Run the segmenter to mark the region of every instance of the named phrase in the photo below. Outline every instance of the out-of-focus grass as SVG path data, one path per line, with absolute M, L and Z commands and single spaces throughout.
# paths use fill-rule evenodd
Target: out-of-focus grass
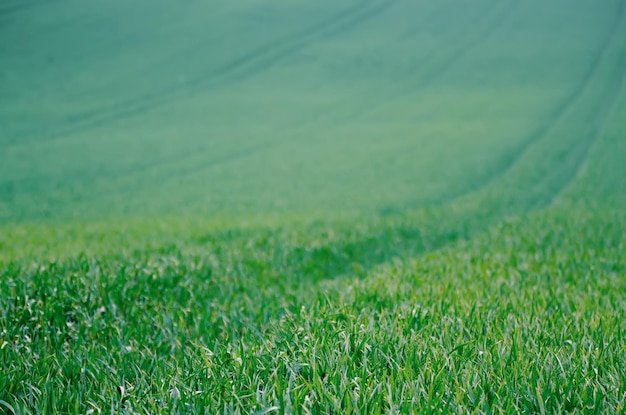
M 80 0 L 64 0 L 54 3 L 37 1 L 10 13 L 0 11 L 0 215 L 0 223 L 31 222 L 119 221 L 193 215 L 212 220 L 293 216 L 375 215 L 438 204 L 482 187 L 503 172 L 523 150 L 546 135 L 566 136 L 594 129 L 623 67 L 619 42 L 623 39 L 618 0 L 536 1 L 455 0 L 429 1 L 382 0 L 233 2 L 191 0 L 181 7 L 164 0 L 109 1 L 90 4 Z

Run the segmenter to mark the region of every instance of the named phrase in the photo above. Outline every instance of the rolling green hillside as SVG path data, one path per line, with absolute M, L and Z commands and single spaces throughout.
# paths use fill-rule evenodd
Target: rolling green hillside
M 470 5 L 458 0 L 431 2 L 406 0 L 226 2 L 191 0 L 177 6 L 169 1 L 102 1 L 94 4 L 76 0 L 9 2 L 1 12 L 0 123 L 0 218 L 5 222 L 16 221 L 119 218 L 199 213 L 204 218 L 333 215 L 337 212 L 383 213 L 438 204 L 480 189 L 504 175 L 521 155 L 548 140 L 575 141 L 569 163 L 576 165 L 618 94 L 616 87 L 625 65 L 622 54 L 623 24 L 619 12 L 621 1 L 529 2 L 476 0 Z
M 0 11 L 0 413 L 168 413 L 282 414 L 473 413 L 478 414 L 623 413 L 626 409 L 626 51 L 626 3 L 622 0 L 344 0 L 147 1 L 3 0 Z

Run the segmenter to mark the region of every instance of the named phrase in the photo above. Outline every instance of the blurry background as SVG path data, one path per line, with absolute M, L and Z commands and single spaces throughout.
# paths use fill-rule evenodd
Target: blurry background
M 486 186 L 507 169 L 534 142 L 549 134 L 559 134 L 558 125 L 567 117 L 594 123 L 623 66 L 621 56 L 611 56 L 609 45 L 619 41 L 621 0 L 437 0 L 235 0 L 97 0 L 3 0 L 0 6 L 0 222 L 189 214 L 221 217 L 395 212 L 449 201 Z M 600 61 L 615 59 L 610 73 L 596 74 Z

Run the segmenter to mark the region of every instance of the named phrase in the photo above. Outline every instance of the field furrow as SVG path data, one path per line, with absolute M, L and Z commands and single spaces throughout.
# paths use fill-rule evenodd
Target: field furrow
M 32 139 L 59 139 L 113 122 L 118 122 L 127 118 L 133 117 L 182 97 L 187 97 L 227 83 L 243 79 L 266 70 L 321 37 L 336 35 L 342 31 L 347 30 L 363 21 L 374 17 L 392 4 L 393 0 L 380 1 L 364 0 L 353 7 L 341 12 L 327 20 L 300 33 L 289 35 L 286 39 L 249 52 L 234 60 L 198 76 L 163 88 L 159 88 L 145 95 L 114 103 L 109 107 L 70 115 L 68 121 L 70 126 L 55 132 L 45 132 L 43 136 L 17 137 L 12 143 L 16 143 Z
M 575 163 L 577 172 L 584 164 L 590 147 L 597 137 L 603 134 L 604 126 L 609 119 L 621 95 L 621 86 L 615 87 L 623 82 L 619 80 L 619 74 L 626 70 L 623 58 L 619 58 L 615 61 L 607 62 L 607 57 L 612 54 L 624 55 L 624 50 L 619 41 L 624 34 L 624 27 L 623 6 L 621 6 L 603 47 L 598 50 L 597 54 L 579 82 L 571 92 L 563 97 L 556 107 L 550 111 L 545 123 L 542 124 L 508 154 L 504 155 L 501 164 L 494 173 L 481 182 L 456 195 L 446 198 L 444 202 L 449 203 L 464 197 L 474 192 L 480 191 L 496 183 L 500 178 L 504 176 L 526 157 L 530 157 L 536 160 L 535 155 L 525 156 L 538 142 L 553 139 L 561 133 L 558 129 L 560 125 L 567 125 L 572 122 L 572 117 L 580 117 L 579 113 L 573 115 L 576 106 L 584 105 L 586 114 L 592 114 L 600 108 L 606 108 L 606 113 L 597 114 L 590 124 L 592 130 L 580 130 L 571 136 L 579 139 L 570 143 L 570 152 L 575 153 L 576 148 L 582 148 Z M 591 101 L 585 96 L 596 84 L 600 76 L 605 87 L 610 86 L 596 101 Z M 569 174 L 570 179 L 560 185 L 553 195 L 544 200 L 539 206 L 551 203 L 568 185 L 578 174 Z M 611 65 L 615 65 L 614 77 L 606 79 L 603 72 Z

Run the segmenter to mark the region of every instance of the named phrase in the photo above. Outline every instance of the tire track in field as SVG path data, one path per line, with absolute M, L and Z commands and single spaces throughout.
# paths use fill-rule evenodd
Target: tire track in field
M 69 116 L 66 120 L 77 125 L 72 128 L 63 129 L 48 135 L 48 139 L 62 135 L 73 134 L 105 123 L 131 117 L 156 106 L 158 100 L 174 97 L 194 87 L 199 87 L 204 81 L 211 86 L 211 82 L 222 79 L 228 76 L 230 72 L 234 72 L 241 67 L 257 60 L 265 59 L 273 53 L 274 49 L 283 47 L 287 45 L 299 44 L 300 38 L 309 38 L 329 26 L 340 24 L 347 18 L 357 16 L 370 4 L 372 0 L 362 0 L 354 6 L 311 28 L 294 36 L 295 40 L 290 36 L 284 41 L 279 41 L 265 45 L 242 56 L 212 71 L 208 74 L 203 74 L 181 84 L 171 86 L 149 94 L 106 106 L 106 107 Z
M 386 94 L 387 95 L 377 100 L 377 104 L 360 110 L 340 121 L 345 122 L 350 122 L 368 115 L 394 104 L 394 100 L 409 95 L 434 83 L 444 76 L 464 58 L 481 45 L 489 41 L 492 37 L 503 25 L 514 8 L 518 3 L 511 4 L 510 2 L 499 1 L 497 6 L 485 18 L 483 24 L 487 24 L 486 29 L 480 32 L 477 37 L 473 38 L 469 36 L 454 49 L 453 53 L 446 57 L 434 67 L 430 68 L 425 76 L 421 76 L 416 82 L 409 86 L 402 85 Z M 418 64 L 409 68 L 409 71 L 414 72 L 419 68 L 426 64 L 420 61 Z
M 278 45 L 274 44 L 265 45 L 255 50 L 253 50 L 214 70 L 209 74 L 203 74 L 199 77 L 195 77 L 181 84 L 172 86 L 157 92 L 153 94 L 123 103 L 129 106 L 128 111 L 142 110 L 142 105 L 149 105 L 153 99 L 160 98 L 173 94 L 184 92 L 183 90 L 193 89 L 194 87 L 201 86 L 206 81 L 210 87 L 218 84 L 247 66 L 260 62 L 265 62 L 265 68 L 261 67 L 260 69 L 266 69 L 272 64 L 267 62 L 268 57 L 274 56 L 276 50 L 280 50 L 286 47 L 292 47 L 299 44 L 304 40 L 314 36 L 328 26 L 344 20 L 345 18 L 359 13 L 361 8 L 367 6 L 368 0 L 359 2 L 356 6 L 341 13 L 337 16 L 295 36 L 296 40 L 292 40 L 290 36 L 285 42 L 277 41 Z M 101 111 L 94 111 L 81 114 L 80 117 L 88 118 L 97 114 Z
M 275 147 L 282 143 L 285 140 L 275 141 L 275 142 L 255 144 L 248 146 L 242 150 L 216 157 L 211 157 L 209 161 L 203 160 L 190 166 L 185 166 L 178 171 L 176 178 L 181 174 L 185 176 L 192 174 L 197 171 L 206 168 L 211 168 L 233 161 L 237 160 L 255 153 L 264 149 Z M 370 7 L 364 11 L 368 13 L 360 13 L 350 19 L 351 24 L 356 24 L 365 17 L 372 18 L 375 11 L 377 15 L 387 7 L 391 6 L 393 2 L 387 2 L 383 3 L 377 2 L 369 2 L 377 7 L 374 8 Z M 137 168 L 133 167 L 119 172 L 114 177 L 130 175 L 135 175 L 145 170 L 144 165 Z M 167 156 L 161 158 L 161 162 L 175 162 L 180 160 L 181 155 L 177 154 L 175 157 Z M 349 28 L 345 25 L 333 27 L 333 34 L 338 33 Z M 184 157 L 190 154 L 196 154 L 193 150 L 181 156 Z M 127 189 L 126 193 L 133 191 L 127 186 L 123 186 Z M 351 12 L 357 9 L 352 7 Z M 360 6 L 367 2 L 361 2 Z M 341 21 L 346 23 L 345 18 Z M 332 21 L 337 21 L 337 18 Z
M 355 120 L 372 113 L 384 107 L 391 105 L 393 100 L 405 95 L 412 90 L 418 89 L 422 88 L 435 81 L 458 63 L 465 56 L 473 49 L 488 41 L 501 26 L 512 11 L 510 5 L 508 6 L 503 2 L 498 2 L 498 6 L 482 21 L 492 23 L 487 26 L 487 30 L 483 31 L 476 38 L 466 37 L 467 41 L 456 47 L 452 54 L 437 65 L 430 69 L 428 77 L 420 78 L 418 83 L 413 85 L 413 88 L 401 87 L 392 91 L 389 95 L 390 99 L 377 99 L 380 104 L 372 106 L 368 106 L 355 111 L 348 116 L 335 121 L 336 125 L 335 128 L 341 127 L 344 124 Z M 433 60 L 435 52 L 430 53 L 425 61 L 421 61 L 418 66 L 411 67 L 412 71 L 418 67 L 424 65 Z M 291 138 L 291 135 L 286 139 L 280 139 L 271 143 L 267 148 L 276 147 Z M 310 127 L 312 123 L 296 130 L 305 130 Z
M 319 38 L 336 35 L 366 21 L 375 17 L 393 4 L 395 0 L 363 0 L 356 5 L 300 33 L 280 41 L 269 44 L 248 53 L 212 71 L 190 79 L 181 84 L 172 85 L 159 91 L 125 101 L 97 110 L 72 115 L 68 120 L 74 126 L 30 138 L 35 139 L 47 138 L 48 140 L 60 138 L 112 122 L 124 120 L 161 106 L 170 100 L 178 98 L 187 94 L 193 94 L 198 91 L 221 86 L 229 82 L 240 80 L 265 71 L 303 49 Z M 14 144 L 25 138 L 21 137 L 13 140 L 8 144 Z
M 179 178 L 181 174 L 185 176 L 206 168 L 210 168 L 230 162 L 252 154 L 261 150 L 276 147 L 281 144 L 285 140 L 276 140 L 269 143 L 254 144 L 238 151 L 218 157 L 210 159 L 209 161 L 203 160 L 199 163 L 190 166 L 186 166 L 178 171 L 174 179 Z M 332 32 L 323 32 L 321 35 L 337 34 L 348 29 L 353 26 L 380 13 L 393 4 L 393 1 L 386 1 L 382 2 L 363 2 L 359 3 L 359 9 L 363 3 L 369 3 L 370 7 L 356 14 L 354 12 L 356 8 L 349 9 L 352 13 L 348 16 L 345 12 L 341 14 L 342 19 L 334 18 L 333 23 L 341 22 L 341 25 L 334 24 L 332 27 Z M 324 25 L 318 25 L 316 29 L 309 31 L 310 36 L 306 39 L 308 43 L 320 36 L 320 27 L 329 27 L 326 21 Z M 133 174 L 137 172 L 142 172 L 143 168 L 139 167 L 124 170 L 124 174 Z M 251 57 L 259 55 L 263 57 L 266 55 L 265 51 L 254 51 L 245 56 Z M 288 52 L 297 52 L 300 48 L 296 49 L 294 46 L 302 44 L 302 40 L 292 44 L 290 42 L 291 47 Z M 164 161 L 176 161 L 180 158 L 180 154 L 174 157 L 163 157 Z M 280 58 L 285 57 L 285 49 L 280 49 L 281 54 Z M 239 68 L 239 65 L 231 64 L 228 67 Z M 275 57 L 276 52 L 271 48 L 273 53 L 270 58 Z M 248 59 L 240 59 L 241 62 L 248 62 Z M 351 18 L 348 20 L 345 19 L 346 16 Z M 194 154 L 193 151 L 188 154 Z
M 286 135 L 268 142 L 250 145 L 243 149 L 238 151 L 208 160 L 200 160 L 192 165 L 187 165 L 176 170 L 171 180 L 180 180 L 181 177 L 185 177 L 196 173 L 203 170 L 212 169 L 216 167 L 254 154 L 260 151 L 269 150 L 277 147 L 293 139 L 294 135 L 306 135 L 305 133 L 312 125 L 317 124 L 319 120 L 295 127 Z M 447 67 L 452 64 L 456 64 L 461 59 L 463 54 L 471 52 L 466 45 L 470 44 L 475 47 L 487 40 L 496 31 L 500 24 L 488 24 L 488 30 L 479 32 L 477 37 L 466 37 L 467 41 L 455 48 L 451 56 L 432 69 L 429 73 L 437 74 L 441 68 L 441 64 Z M 484 18 L 478 20 L 484 23 L 503 22 L 495 19 L 504 19 L 505 16 L 511 13 L 511 9 L 504 3 L 500 2 L 498 5 L 505 4 L 496 8 Z M 141 173 L 144 169 L 140 167 L 135 169 L 125 170 L 124 175 Z M 163 160 L 176 162 L 182 155 L 174 156 Z M 371 107 L 365 107 L 364 111 L 368 111 Z M 128 186 L 124 186 L 128 191 L 132 191 Z M 425 61 L 421 61 L 421 65 L 425 64 Z M 433 58 L 432 53 L 429 58 Z M 363 111 L 357 113 L 361 114 Z
M 374 267 L 397 258 L 414 257 L 443 248 L 462 239 L 470 239 L 512 213 L 518 213 L 514 206 L 502 205 L 494 212 L 482 212 L 480 204 L 468 207 L 445 207 L 437 218 L 446 220 L 444 222 L 430 221 L 414 223 L 409 215 L 398 216 L 402 221 L 389 223 L 355 236 L 348 231 L 343 232 L 339 242 L 330 242 L 323 245 L 310 246 L 306 244 L 290 250 L 286 253 L 284 263 L 275 266 L 269 261 L 267 265 L 270 274 L 278 278 L 285 274 L 302 276 L 298 282 L 302 288 L 315 287 L 320 281 L 346 277 L 356 277 L 365 278 Z M 620 30 L 615 28 L 609 35 L 609 39 L 600 50 L 599 57 L 590 65 L 590 69 L 579 84 L 557 108 L 557 119 L 540 128 L 546 132 L 534 135 L 533 142 L 539 142 L 549 137 L 558 124 L 565 122 L 570 115 L 573 107 L 592 88 L 592 84 L 612 47 L 619 40 Z M 592 143 L 602 132 L 603 126 L 612 113 L 615 103 L 621 95 L 622 89 L 615 91 L 607 88 L 602 95 L 608 103 L 595 114 L 597 120 L 602 120 L 602 124 L 592 137 L 584 136 L 583 142 Z M 588 146 L 581 158 L 577 153 L 577 173 L 588 156 Z M 541 206 L 526 205 L 521 214 L 541 208 Z M 626 59 L 625 55 L 622 60 L 620 69 L 615 71 L 623 73 Z M 598 102 L 592 99 L 584 108 L 594 107 Z M 246 258 L 240 258 L 240 262 L 245 270 Z M 566 182 L 561 184 L 561 190 L 567 186 Z M 524 155 L 519 156 L 518 161 L 529 152 L 525 151 Z M 623 74 L 620 80 L 625 83 L 625 78 Z
M 487 26 L 487 30 L 480 32 L 478 36 L 474 38 L 468 36 L 467 41 L 458 46 L 451 55 L 429 71 L 430 76 L 425 79 L 421 78 L 419 85 L 415 86 L 419 88 L 433 82 L 454 66 L 474 48 L 489 40 L 503 24 L 507 16 L 511 14 L 512 9 L 505 4 L 507 3 L 499 2 L 500 7 L 493 10 L 483 21 L 492 23 Z M 227 163 L 255 153 L 259 151 L 273 148 L 278 146 L 291 139 L 293 135 L 289 135 L 285 138 L 272 141 L 266 145 L 258 145 L 252 146 L 246 150 L 234 153 L 234 157 L 225 156 L 217 159 L 215 163 L 206 164 L 205 162 L 200 163 L 195 167 L 190 167 L 183 169 L 182 174 L 187 175 L 192 174 L 200 170 L 212 168 L 218 165 Z M 389 103 L 385 102 L 385 104 L 373 108 L 369 107 L 362 109 L 343 121 L 350 121 L 355 118 L 368 114 Z M 310 127 L 310 123 L 305 126 L 301 126 L 293 132 L 304 131 Z M 393 93 L 405 92 L 407 89 L 398 89 Z M 420 65 L 424 64 L 423 60 Z
M 531 135 L 531 140 L 522 143 L 522 151 L 518 154 L 511 154 L 512 160 L 485 181 L 477 188 L 462 193 L 440 203 L 435 203 L 434 206 L 452 206 L 474 195 L 478 197 L 469 202 L 471 206 L 468 210 L 469 219 L 481 224 L 480 229 L 508 216 L 524 214 L 544 208 L 554 203 L 557 198 L 576 178 L 580 173 L 588 159 L 591 147 L 602 133 L 621 97 L 622 89 L 626 83 L 626 48 L 620 46 L 626 22 L 625 3 L 622 3 L 606 39 L 580 82 L 553 111 L 554 118 L 540 128 L 537 134 Z M 569 137 L 573 134 L 579 136 L 570 139 L 565 149 L 560 147 L 547 147 L 545 152 L 554 154 L 544 156 L 557 169 L 549 169 L 547 174 L 533 178 L 527 183 L 522 183 L 523 188 L 519 189 L 520 184 L 513 182 L 499 182 L 515 169 L 527 169 L 531 166 L 521 166 L 536 146 L 552 137 L 553 145 L 559 142 L 559 137 Z M 620 47 L 619 68 L 613 71 L 619 75 L 620 88 L 611 88 L 612 78 L 602 82 L 602 93 L 597 97 L 590 97 L 586 100 L 588 94 L 595 92 L 600 73 L 608 67 L 607 58 L 614 50 L 616 46 Z M 559 134 L 558 128 L 567 125 L 567 120 L 572 120 L 576 109 L 592 117 L 592 127 L 588 130 L 563 133 Z M 500 187 L 490 195 L 486 193 L 492 185 Z M 482 211 L 496 207 L 485 216 Z M 533 172 L 525 171 L 527 176 Z
M 620 23 L 621 10 L 614 24 L 603 47 L 599 49 L 596 56 L 582 78 L 580 83 L 560 102 L 547 118 L 547 122 L 541 126 L 509 154 L 501 165 L 495 172 L 480 183 L 461 192 L 436 201 L 425 206 L 438 206 L 453 202 L 488 187 L 515 167 L 518 161 L 538 142 L 543 140 L 552 133 L 554 129 L 566 119 L 571 109 L 589 88 L 592 81 L 613 41 L 617 36 Z M 502 25 L 507 15 L 511 14 L 511 8 L 505 6 L 494 12 L 488 20 L 497 22 L 475 39 L 470 39 L 457 49 L 461 51 L 449 57 L 441 67 L 437 67 L 430 72 L 433 76 L 416 86 L 419 88 L 435 81 L 456 64 L 474 48 L 479 46 L 490 39 Z M 376 107 L 354 114 L 355 118 L 367 114 L 380 108 Z M 590 145 L 586 145 L 585 153 L 588 153 Z M 278 145 L 276 142 L 269 147 Z M 259 145 L 258 149 L 263 149 Z
M 179 177 L 179 174 L 189 175 L 206 168 L 212 168 L 256 153 L 263 150 L 268 150 L 279 146 L 290 140 L 296 135 L 303 135 L 313 125 L 317 124 L 319 120 L 300 123 L 296 126 L 291 126 L 286 134 L 281 134 L 281 137 L 264 141 L 264 143 L 254 143 L 245 147 L 244 149 L 217 157 L 209 157 L 209 160 L 195 160 L 192 164 L 176 169 L 175 177 Z M 156 165 L 163 167 L 164 164 L 175 165 L 186 157 L 196 155 L 198 150 L 194 149 L 171 155 L 169 154 L 141 165 L 116 170 L 113 175 L 108 175 L 107 178 L 109 180 L 121 177 L 137 177 Z M 425 19 L 427 22 L 435 14 L 440 13 L 442 10 L 436 10 L 436 13 L 429 13 Z M 265 131 L 266 133 L 274 130 L 270 128 Z M 202 152 L 207 153 L 207 149 L 201 149 Z M 121 184 L 124 188 L 128 188 L 128 185 Z
M 606 132 L 608 124 L 612 119 L 621 101 L 623 95 L 626 90 L 626 65 L 622 63 L 621 77 L 616 88 L 611 90 L 612 95 L 607 100 L 604 111 L 598 117 L 592 130 L 593 134 L 583 143 L 582 154 L 576 166 L 567 177 L 565 181 L 552 197 L 546 202 L 546 206 L 556 204 L 567 190 L 571 186 L 579 179 L 583 176 L 589 164 L 589 159 L 593 147 L 601 138 Z M 622 61 L 626 63 L 626 47 L 622 52 Z
M 550 176 L 538 184 L 551 187 L 553 189 L 544 197 L 536 200 L 529 211 L 541 209 L 555 204 L 567 190 L 577 179 L 581 177 L 586 165 L 588 164 L 591 151 L 595 142 L 605 133 L 607 125 L 619 102 L 619 94 L 608 98 L 610 105 L 605 105 L 606 109 L 593 121 L 593 125 L 586 135 L 586 139 L 574 143 L 568 155 L 569 159 L 567 160 L 569 168 L 567 168 L 563 178 L 560 179 L 554 187 L 550 186 Z
M 585 110 L 601 107 L 594 115 L 593 135 L 583 134 L 581 139 L 575 140 L 573 158 L 573 168 L 561 179 L 558 172 L 547 177 L 541 177 L 537 184 L 541 186 L 554 182 L 557 186 L 544 197 L 537 200 L 524 200 L 525 192 L 513 189 L 509 200 L 475 200 L 463 204 L 445 203 L 430 221 L 422 217 L 422 222 L 414 223 L 411 215 L 419 211 L 405 212 L 395 216 L 397 220 L 373 232 L 369 232 L 355 240 L 343 243 L 328 244 L 318 248 L 294 251 L 289 255 L 300 255 L 305 252 L 304 258 L 297 258 L 295 272 L 303 273 L 313 286 L 323 280 L 339 278 L 346 276 L 365 278 L 374 267 L 397 258 L 415 257 L 437 250 L 463 239 L 471 239 L 489 227 L 511 216 L 524 214 L 550 206 L 558 197 L 580 174 L 588 160 L 591 146 L 604 132 L 606 126 L 626 89 L 626 47 L 621 46 L 622 27 L 626 27 L 625 22 L 624 3 L 622 3 L 615 23 L 599 53 L 580 83 L 557 108 L 558 118 L 544 127 L 545 132 L 536 136 L 528 146 L 550 137 L 557 125 L 567 121 L 574 106 L 586 97 L 603 66 L 607 66 L 606 58 L 617 44 L 620 49 L 619 68 L 613 71 L 619 75 L 620 88 L 613 88 L 605 82 L 605 89 L 597 100 L 583 101 Z M 354 272 L 355 264 L 361 265 L 363 270 Z M 517 164 L 524 156 L 520 155 L 513 164 Z M 306 264 L 316 264 L 308 269 Z M 390 241 L 387 245 L 379 241 Z M 507 166 L 506 171 L 513 169 Z
M 532 148 L 551 134 L 556 127 L 564 122 L 572 109 L 590 87 L 592 81 L 611 45 L 618 35 L 620 23 L 620 17 L 624 13 L 620 12 L 604 43 L 603 47 L 599 48 L 598 52 L 585 72 L 581 80 L 570 93 L 566 95 L 550 113 L 546 118 L 546 122 L 541 125 L 523 141 L 505 156 L 500 165 L 489 177 L 460 192 L 438 200 L 428 206 L 438 206 L 455 202 L 469 195 L 480 191 L 495 183 L 499 179 L 513 169 L 519 161 L 523 159 Z
M 455 49 L 452 55 L 434 68 L 430 72 L 433 76 L 422 83 L 426 84 L 438 77 L 443 67 L 449 67 L 458 63 L 466 53 L 469 53 L 472 47 L 476 47 L 486 41 L 497 29 L 501 25 L 489 25 L 489 29 L 485 32 L 481 32 L 477 38 L 468 37 L 468 42 L 463 43 Z M 250 147 L 246 154 L 249 155 L 261 150 L 270 149 L 278 146 L 292 139 L 294 134 L 305 131 L 318 122 L 318 121 L 299 126 L 283 138 L 273 140 L 265 145 L 255 145 Z M 225 156 L 218 159 L 216 163 L 211 163 L 201 162 L 195 167 L 184 168 L 182 173 L 186 175 L 194 173 L 205 168 L 211 168 L 219 164 L 223 164 L 229 161 L 235 160 L 241 157 L 234 157 L 230 158 Z M 510 13 L 512 10 L 505 5 L 495 9 L 493 13 L 484 20 L 488 22 L 495 21 L 502 21 L 497 19 L 504 19 L 504 16 Z M 353 118 L 369 113 L 373 108 L 367 107 L 359 111 L 349 118 L 341 121 L 349 121 Z M 233 153 L 238 155 L 243 152 L 237 152 Z M 424 61 L 419 64 L 423 65 Z M 399 92 L 399 90 L 393 92 Z
M 544 198 L 540 199 L 528 209 L 528 211 L 537 210 L 552 205 L 567 188 L 575 181 L 587 162 L 593 145 L 605 131 L 606 126 L 619 101 L 626 76 L 626 49 L 623 45 L 623 37 L 626 31 L 626 2 L 620 2 L 616 20 L 609 38 L 602 49 L 593 70 L 584 85 L 580 93 L 575 97 L 552 127 L 546 134 L 547 137 L 554 132 L 558 125 L 563 123 L 588 91 L 592 91 L 593 81 L 605 66 L 610 64 L 606 63 L 608 57 L 616 45 L 618 49 L 618 61 L 621 69 L 615 70 L 618 78 L 603 82 L 603 92 L 598 100 L 587 103 L 583 101 L 585 113 L 591 113 L 592 119 L 590 130 L 582 133 L 580 139 L 575 141 L 569 148 L 569 154 L 573 165 L 568 170 L 562 180 L 558 180 L 555 186 Z M 545 177 L 541 184 L 548 185 L 550 177 Z M 612 85 L 612 80 L 618 80 L 617 88 Z M 557 180 L 557 175 L 553 174 L 552 180 Z M 598 107 L 599 111 L 593 111 Z
M 363 107 L 344 117 L 335 120 L 335 123 L 347 123 L 370 114 L 385 107 L 393 104 L 393 101 L 415 90 L 425 87 L 429 84 L 433 83 L 447 71 L 458 64 L 471 50 L 489 40 L 500 27 L 508 14 L 512 11 L 504 2 L 499 1 L 498 6 L 486 17 L 482 20 L 483 24 L 495 21 L 495 24 L 490 24 L 484 32 L 480 32 L 475 39 L 468 35 L 465 39 L 466 41 L 454 48 L 452 52 L 447 58 L 430 68 L 426 76 L 421 77 L 408 89 L 406 84 L 387 92 L 387 97 L 378 97 L 377 104 Z M 436 60 L 436 52 L 430 51 L 427 57 L 416 65 L 409 68 L 412 73 L 420 67 L 425 66 Z

